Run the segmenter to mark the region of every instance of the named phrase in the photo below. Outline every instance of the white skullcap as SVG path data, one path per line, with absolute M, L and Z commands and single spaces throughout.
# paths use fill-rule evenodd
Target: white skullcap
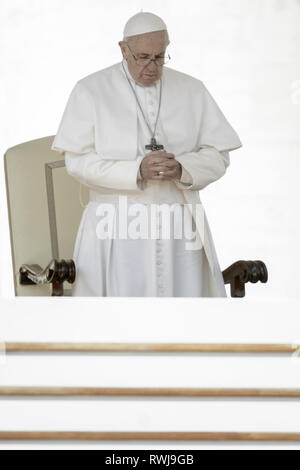
M 123 39 L 127 37 L 133 36 L 137 35 L 156 31 L 167 30 L 165 22 L 158 16 L 149 12 L 140 12 L 131 17 L 127 22 L 124 28 L 123 35 Z

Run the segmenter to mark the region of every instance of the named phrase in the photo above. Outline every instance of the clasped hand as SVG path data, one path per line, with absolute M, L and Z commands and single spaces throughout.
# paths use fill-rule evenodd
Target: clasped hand
M 143 179 L 160 180 L 180 180 L 182 171 L 181 164 L 175 159 L 175 155 L 164 150 L 157 151 L 153 151 L 147 154 L 142 161 L 140 167 L 140 172 Z M 160 170 L 164 172 L 164 174 L 159 174 Z

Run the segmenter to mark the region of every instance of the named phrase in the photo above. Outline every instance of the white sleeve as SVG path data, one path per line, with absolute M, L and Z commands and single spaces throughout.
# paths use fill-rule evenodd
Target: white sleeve
M 139 187 L 140 187 L 140 189 L 144 190 L 144 181 L 141 175 L 140 170 L 140 166 L 139 166 L 137 178 Z
M 193 181 L 193 179 L 190 173 L 181 165 L 182 171 L 181 177 L 179 181 L 181 183 L 187 185 L 191 185 Z
M 180 181 L 175 181 L 176 185 L 181 189 L 201 190 L 211 183 L 219 179 L 225 174 L 226 170 L 230 163 L 229 155 L 229 151 L 219 151 L 213 147 L 208 147 L 209 146 L 200 149 L 198 152 L 191 152 L 175 156 L 175 159 L 180 162 L 182 166 L 192 177 L 192 182 L 188 185 Z
M 100 155 L 95 152 L 92 152 L 84 154 L 78 154 L 65 151 L 65 163 L 68 174 L 84 185 L 85 185 L 93 189 L 101 187 L 106 188 L 113 188 L 119 190 L 143 190 L 142 181 L 138 179 L 138 173 L 140 164 L 144 156 L 138 156 L 136 160 L 132 161 L 126 160 L 122 161 L 116 160 L 101 159 Z

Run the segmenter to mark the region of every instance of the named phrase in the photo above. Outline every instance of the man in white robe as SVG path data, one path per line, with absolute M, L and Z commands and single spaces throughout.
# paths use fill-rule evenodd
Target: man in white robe
M 51 148 L 65 155 L 67 173 L 90 189 L 90 201 L 84 210 L 78 231 L 73 256 L 76 266 L 76 279 L 71 293 L 75 296 L 159 296 L 226 297 L 226 292 L 211 233 L 198 191 L 224 175 L 230 162 L 229 151 L 242 147 L 239 137 L 228 122 L 202 81 L 165 66 L 169 39 L 166 26 L 162 19 L 150 13 L 137 13 L 125 24 L 123 41 L 118 42 L 124 58 L 121 62 L 84 77 L 75 84 L 68 101 L 57 133 Z M 182 236 L 176 236 L 182 222 L 195 230 L 195 237 L 184 227 Z M 164 206 L 169 210 L 169 219 L 152 209 Z M 162 236 L 167 221 L 170 229 L 166 237 Z M 109 230 L 104 229 L 104 220 L 108 222 Z M 143 234 L 139 237 L 137 225 Z M 153 223 L 157 232 L 153 235 Z M 136 221 L 137 207 L 140 211 Z

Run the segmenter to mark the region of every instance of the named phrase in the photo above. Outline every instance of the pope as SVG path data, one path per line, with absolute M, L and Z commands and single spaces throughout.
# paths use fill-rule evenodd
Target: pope
M 77 81 L 71 92 L 51 148 L 64 155 L 67 173 L 89 189 L 90 199 L 83 212 L 75 243 L 73 258 L 76 264 L 77 275 L 72 294 L 76 296 L 101 296 L 226 297 L 225 287 L 209 225 L 198 192 L 223 176 L 230 163 L 229 152 L 242 146 L 240 139 L 201 80 L 166 66 L 170 60 L 168 49 L 170 42 L 166 24 L 161 18 L 151 12 L 141 12 L 131 17 L 125 25 L 122 40 L 118 42 L 122 55 L 122 61 L 95 72 Z M 129 225 L 130 236 L 120 236 L 120 226 Z M 107 232 L 99 218 L 106 211 Z M 162 236 L 163 226 L 169 229 L 168 237 Z M 151 222 L 155 227 L 155 237 L 152 229 L 145 234 Z M 143 228 L 144 235 L 139 236 L 138 226 Z M 131 219 L 137 212 L 137 204 L 140 213 L 136 219 Z M 191 234 L 197 243 L 191 246 Z

